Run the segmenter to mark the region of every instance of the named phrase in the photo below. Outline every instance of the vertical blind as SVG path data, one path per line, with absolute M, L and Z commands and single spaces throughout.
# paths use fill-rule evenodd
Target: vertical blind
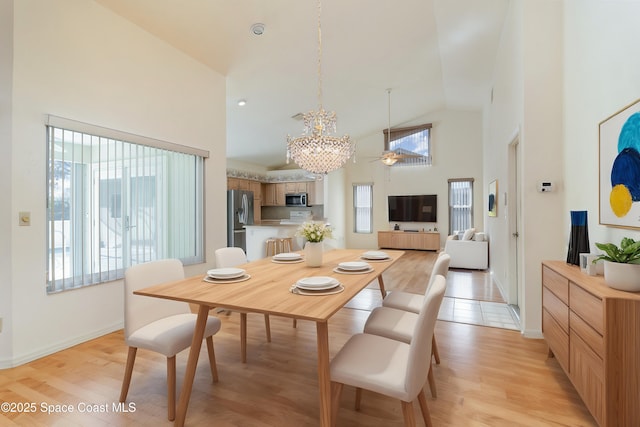
M 372 233 L 372 212 L 373 196 L 372 192 L 373 188 L 373 184 L 353 184 L 354 226 L 354 233 Z
M 463 179 L 449 180 L 449 235 L 471 228 L 473 221 L 473 178 Z
M 131 265 L 166 258 L 179 258 L 186 264 L 200 262 L 203 258 L 203 192 L 204 158 L 197 154 L 190 154 L 62 128 L 49 125 L 47 129 L 48 178 L 47 185 L 47 292 L 55 292 L 123 278 L 124 270 Z
M 400 166 L 421 165 L 432 165 L 432 159 L 430 135 L 431 123 L 416 126 L 383 130 L 385 147 L 386 151 L 393 151 L 399 154 L 410 155 L 397 161 L 396 165 Z

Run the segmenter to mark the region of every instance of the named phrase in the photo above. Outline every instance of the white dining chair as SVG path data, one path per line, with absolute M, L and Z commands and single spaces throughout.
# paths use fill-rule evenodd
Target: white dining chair
M 162 354 L 167 357 L 167 383 L 168 417 L 170 421 L 175 419 L 176 400 L 176 354 L 191 346 L 197 315 L 192 313 L 186 303 L 132 294 L 136 290 L 158 284 L 184 279 L 183 263 L 175 259 L 166 259 L 132 266 L 125 271 L 124 292 L 125 325 L 124 329 L 125 341 L 129 348 L 124 377 L 119 401 L 124 403 L 127 397 L 138 347 Z M 218 382 L 218 375 L 212 337 L 220 330 L 221 322 L 217 317 L 208 316 L 204 336 L 206 340 L 212 377 L 214 382 Z
M 424 296 L 430 287 L 434 277 L 441 275 L 446 278 L 448 273 L 450 261 L 450 256 L 444 252 L 440 252 L 436 260 L 432 269 L 430 279 L 424 294 L 418 294 L 401 291 L 391 291 L 382 302 L 382 306 L 407 311 L 418 314 L 423 304 Z M 440 358 L 437 343 L 434 336 L 432 347 L 433 349 L 433 354 L 436 364 L 440 364 Z
M 246 254 L 242 248 L 234 247 L 224 247 L 216 250 L 215 254 L 216 268 L 236 267 L 248 262 Z M 241 359 L 244 364 L 246 361 L 247 325 L 247 312 L 240 312 L 241 320 L 240 325 L 241 355 Z M 271 343 L 270 319 L 268 314 L 264 314 L 265 328 L 267 341 Z
M 423 388 L 426 382 L 431 365 L 431 352 L 432 338 L 438 311 L 444 295 L 446 280 L 443 276 L 436 276 L 424 299 L 424 303 L 415 326 L 414 337 L 409 344 L 401 341 L 366 333 L 356 334 L 349 339 L 332 360 L 330 366 L 331 388 L 332 426 L 336 423 L 341 393 L 344 385 L 356 387 L 356 410 L 360 409 L 362 388 L 368 390 L 401 400 L 405 426 L 415 426 L 416 421 L 413 410 L 413 402 L 417 396 L 426 426 L 432 426 L 431 420 Z

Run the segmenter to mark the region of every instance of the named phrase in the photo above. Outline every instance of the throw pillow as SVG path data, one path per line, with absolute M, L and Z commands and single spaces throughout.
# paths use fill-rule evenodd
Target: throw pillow
M 465 229 L 462 240 L 470 240 L 472 239 L 475 232 L 475 228 L 471 228 L 466 230 Z

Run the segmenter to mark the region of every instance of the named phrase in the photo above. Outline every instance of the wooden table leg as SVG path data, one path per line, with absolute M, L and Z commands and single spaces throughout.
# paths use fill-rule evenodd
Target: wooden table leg
M 207 320 L 209 313 L 209 306 L 201 305 L 198 311 L 197 319 L 193 336 L 184 378 L 179 400 L 177 410 L 174 426 L 183 427 L 189 402 L 195 375 L 199 355 L 204 335 Z
M 380 291 L 382 295 L 382 299 L 384 299 L 386 296 L 386 292 L 382 275 L 381 273 L 378 277 L 378 281 L 380 289 Z
M 331 388 L 330 371 L 329 354 L 328 331 L 328 326 L 327 322 L 317 322 L 317 341 L 318 363 L 318 376 L 320 399 L 320 426 L 325 427 L 329 427 L 331 423 Z

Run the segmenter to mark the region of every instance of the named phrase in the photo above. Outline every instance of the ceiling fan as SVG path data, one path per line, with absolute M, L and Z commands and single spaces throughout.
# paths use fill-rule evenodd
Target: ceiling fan
M 401 160 L 409 158 L 415 158 L 424 157 L 421 155 L 405 149 L 400 148 L 395 150 L 387 150 L 383 151 L 382 155 L 378 157 L 373 160 L 374 161 L 380 160 L 383 164 L 387 166 L 391 166 Z M 387 89 L 388 99 L 388 123 L 387 134 L 390 138 L 391 133 L 390 131 L 391 127 L 390 122 L 391 122 L 390 118 L 391 102 L 390 104 L 391 89 Z

